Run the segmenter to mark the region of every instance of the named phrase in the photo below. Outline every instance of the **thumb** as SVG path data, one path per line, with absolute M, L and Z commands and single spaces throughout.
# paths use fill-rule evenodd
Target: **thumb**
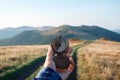
M 70 57 L 70 53 L 72 52 L 72 48 L 70 46 L 66 55 L 69 57 Z
M 47 55 L 47 59 L 51 60 L 53 56 L 53 51 L 51 46 L 49 46 L 48 49 Z

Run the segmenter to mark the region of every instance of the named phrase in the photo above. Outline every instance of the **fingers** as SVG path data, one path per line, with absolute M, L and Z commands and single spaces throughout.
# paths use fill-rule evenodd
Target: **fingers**
M 69 59 L 70 63 L 68 69 L 66 70 L 71 71 L 74 69 L 74 62 L 72 58 L 70 57 Z
M 52 60 L 53 55 L 53 51 L 51 45 L 50 47 L 49 45 L 47 54 L 46 59 L 44 65 L 44 67 L 50 67 L 55 64 L 54 63 Z
M 69 57 L 70 57 L 70 53 L 72 52 L 72 48 L 70 46 L 69 49 L 66 55 Z
M 53 51 L 51 46 L 48 47 L 47 58 L 49 60 L 51 60 L 53 56 Z
M 70 64 L 69 64 L 68 68 L 64 69 L 57 69 L 58 72 L 71 72 L 74 68 L 74 62 L 71 56 L 70 55 L 70 54 L 72 50 L 72 48 L 70 47 L 67 53 L 68 54 L 66 54 L 69 59 Z
M 72 71 L 74 68 L 74 62 L 71 56 L 70 55 L 71 51 L 72 53 L 72 48 L 70 47 L 67 53 L 67 55 L 69 58 L 70 63 L 68 68 L 67 69 L 68 71 Z
M 52 58 L 53 54 L 53 51 L 51 46 L 50 45 L 48 49 L 47 56 L 48 58 Z M 70 54 L 72 50 L 72 48 L 70 47 L 66 55 L 69 57 L 70 57 Z
M 47 55 L 49 56 L 53 55 L 53 51 L 51 46 L 49 46 L 48 49 Z
M 74 62 L 72 58 L 70 57 L 69 59 L 70 63 L 67 69 L 57 69 L 59 68 L 55 69 L 60 73 L 65 72 L 71 73 L 73 71 L 74 67 Z
M 66 79 L 70 74 L 73 70 L 74 68 L 74 62 L 72 58 L 70 56 L 69 61 L 70 59 L 70 64 L 68 68 L 69 69 L 60 70 L 62 71 L 58 72 L 62 79 L 62 80 L 66 80 Z

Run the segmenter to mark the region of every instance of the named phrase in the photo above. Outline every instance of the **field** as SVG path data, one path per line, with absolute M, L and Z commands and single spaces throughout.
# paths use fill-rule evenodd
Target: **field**
M 37 45 L 35 46 L 14 46 L 0 47 L 0 80 L 7 80 L 5 79 L 9 80 L 7 79 L 12 80 L 18 80 L 22 79 L 21 80 L 23 79 L 31 73 L 30 71 L 29 73 L 29 69 L 35 68 L 31 66 L 35 66 L 36 67 L 39 62 L 37 61 L 39 61 L 43 58 L 42 57 L 46 58 L 45 57 L 47 50 L 48 45 Z M 21 76 L 20 75 L 24 73 L 24 74 L 28 74 L 27 75 Z M 20 79 L 18 78 L 21 77 Z
M 102 40 L 99 40 L 95 41 L 88 45 L 79 49 L 77 53 L 77 79 L 80 80 L 120 80 L 120 43 L 116 42 L 106 41 Z
M 75 68 L 74 70 L 67 80 L 120 80 L 120 44 L 119 42 L 115 42 L 103 40 L 89 41 L 84 41 L 70 40 L 69 42 L 71 47 L 73 47 L 73 51 L 72 51 L 71 55 L 74 59 L 75 63 Z M 0 80 L 30 80 L 35 77 L 38 72 L 42 67 L 45 59 L 48 46 L 49 45 L 32 45 L 30 46 L 6 46 L 0 47 Z

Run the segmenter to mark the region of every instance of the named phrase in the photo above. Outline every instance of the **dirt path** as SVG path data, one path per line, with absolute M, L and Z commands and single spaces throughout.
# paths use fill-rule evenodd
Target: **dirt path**
M 79 45 L 73 47 L 73 49 L 72 54 L 71 54 L 74 60 L 75 66 L 74 70 L 73 71 L 69 76 L 67 80 L 77 80 L 77 50 L 82 47 L 84 47 L 88 45 L 94 41 L 89 40 L 87 41 L 86 41 L 83 43 Z
M 19 76 L 15 79 L 13 80 L 24 80 L 28 77 L 42 65 L 43 65 L 45 58 L 45 56 L 42 57 L 38 59 L 33 62 L 35 64 L 33 65 L 32 65 L 24 71 L 24 73 L 20 75 L 17 75 Z M 77 80 L 77 58 L 76 54 L 78 53 L 76 53 L 79 48 L 86 46 L 92 42 L 93 41 L 88 41 L 90 40 L 86 41 L 83 43 L 79 45 L 73 47 L 73 50 L 71 54 L 73 58 L 75 63 L 75 67 L 73 71 L 70 76 L 69 76 L 67 80 Z
M 15 80 L 24 80 L 28 77 L 35 71 L 37 71 L 35 70 L 39 68 L 39 66 L 43 65 L 45 58 L 45 56 L 44 56 L 42 57 L 41 57 L 37 59 L 33 62 L 35 64 L 33 65 L 32 65 L 24 71 L 24 73 L 18 76 Z

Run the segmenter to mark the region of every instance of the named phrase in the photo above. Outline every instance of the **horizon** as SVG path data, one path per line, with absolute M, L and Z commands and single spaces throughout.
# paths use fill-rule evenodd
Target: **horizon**
M 92 27 L 90 26 L 95 26 L 103 28 L 109 30 L 113 31 L 116 30 L 120 29 L 120 28 L 114 29 L 110 29 L 96 25 L 73 25 L 65 24 L 61 24 L 63 25 L 55 26 L 49 26 L 51 27 L 57 28 L 58 27 L 65 25 L 67 25 L 75 27 L 87 26 Z M 9 28 L 13 29 L 12 28 L 14 29 L 24 27 L 31 27 L 36 28 L 43 27 L 47 27 L 45 26 L 32 26 L 22 25 L 24 26 L 11 27 L 0 28 L 0 30 Z M 48 26 L 50 25 L 46 25 Z
M 120 18 L 120 9 L 119 11 L 120 5 L 120 0 L 104 0 L 98 1 L 94 0 L 88 1 L 90 0 L 65 0 L 67 1 L 61 0 L 62 1 L 48 0 L 41 1 L 35 0 L 31 0 L 27 1 L 23 0 L 18 1 L 18 0 L 14 1 L 16 0 L 7 1 L 9 0 L 3 0 L 5 1 L 0 1 L 0 29 L 6 28 L 8 27 L 12 27 L 14 28 L 22 26 L 27 26 L 40 27 L 48 25 L 49 26 L 59 26 L 65 24 L 77 26 L 82 25 L 87 25 L 89 26 L 94 25 L 102 27 L 110 30 L 112 29 L 116 29 L 120 28 L 120 22 L 119 24 Z

